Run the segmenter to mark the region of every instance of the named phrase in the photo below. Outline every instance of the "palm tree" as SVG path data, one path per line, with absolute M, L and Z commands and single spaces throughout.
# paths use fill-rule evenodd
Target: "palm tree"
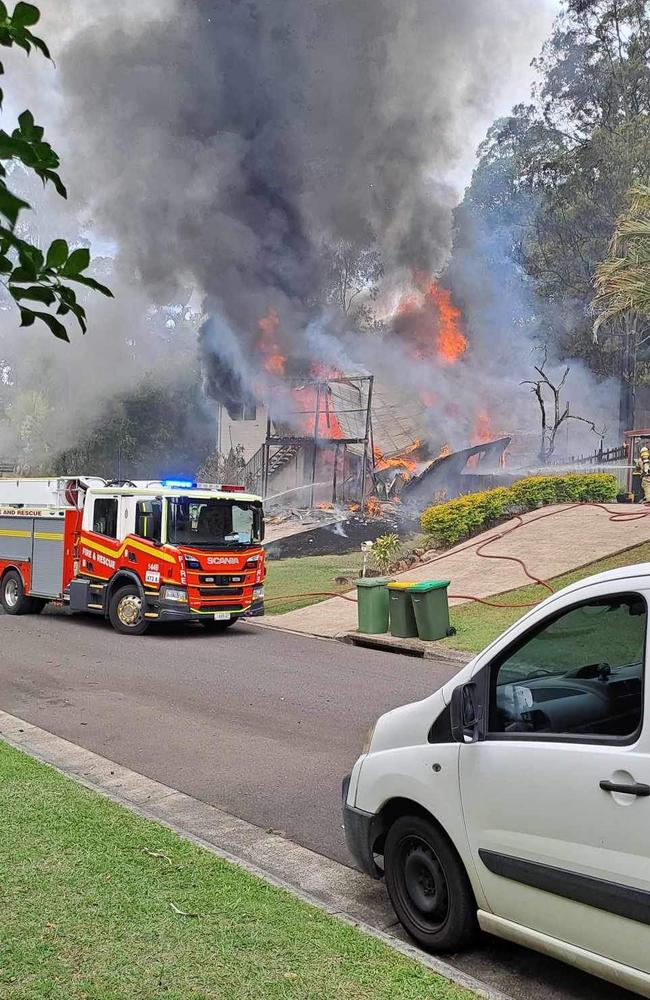
M 650 184 L 638 182 L 629 191 L 627 208 L 618 218 L 610 244 L 607 257 L 597 265 L 594 280 L 596 291 L 592 304 L 596 317 L 593 327 L 594 341 L 602 327 L 608 327 L 612 335 L 621 340 L 620 361 L 621 392 L 619 418 L 621 429 L 630 429 L 635 419 L 635 404 L 638 350 L 647 340 L 648 321 L 650 321 Z
M 630 190 L 628 207 L 618 219 L 610 245 L 608 256 L 597 265 L 594 281 L 596 293 L 592 303 L 596 316 L 593 329 L 595 338 L 604 324 L 619 325 L 620 321 L 636 317 L 650 318 L 650 185 L 637 183 Z

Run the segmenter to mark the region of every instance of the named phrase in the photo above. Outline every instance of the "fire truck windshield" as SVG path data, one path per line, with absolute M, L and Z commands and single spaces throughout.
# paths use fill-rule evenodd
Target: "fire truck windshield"
M 262 538 L 262 504 L 218 499 L 201 499 L 183 496 L 168 498 L 167 539 L 169 543 L 206 548 L 229 548 L 245 546 L 260 542 Z

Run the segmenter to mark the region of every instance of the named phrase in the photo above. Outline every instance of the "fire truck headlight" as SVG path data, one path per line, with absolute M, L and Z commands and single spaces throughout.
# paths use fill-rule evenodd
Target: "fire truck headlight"
M 253 600 L 260 600 L 264 598 L 264 586 L 255 586 L 253 589 Z
M 182 603 L 187 603 L 188 601 L 187 590 L 176 588 L 166 586 L 161 589 L 161 598 L 164 600 Z
M 199 561 L 195 558 L 190 556 L 185 556 L 185 560 L 187 568 L 194 569 L 200 569 L 200 565 Z

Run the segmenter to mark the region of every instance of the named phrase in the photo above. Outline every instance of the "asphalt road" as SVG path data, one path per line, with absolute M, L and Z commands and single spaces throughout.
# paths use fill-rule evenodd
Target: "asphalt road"
M 368 727 L 387 709 L 429 694 L 455 673 L 454 666 L 434 666 L 430 661 L 353 648 L 346 645 L 241 625 L 216 636 L 198 627 L 175 627 L 139 638 L 119 636 L 101 620 L 45 613 L 41 618 L 4 616 L 1 621 L 0 704 L 3 709 L 137 771 L 345 863 L 351 864 L 342 833 L 340 815 L 340 783 L 359 753 Z
M 340 819 L 340 781 L 357 757 L 368 727 L 387 709 L 430 694 L 456 672 L 455 666 L 242 625 L 216 637 L 200 628 L 176 626 L 138 638 L 120 636 L 101 620 L 46 611 L 41 617 L 0 617 L 0 708 L 130 768 L 349 865 Z M 486 939 L 481 947 L 458 962 L 466 971 L 518 997 L 545 1000 L 617 1000 L 630 995 L 521 948 Z

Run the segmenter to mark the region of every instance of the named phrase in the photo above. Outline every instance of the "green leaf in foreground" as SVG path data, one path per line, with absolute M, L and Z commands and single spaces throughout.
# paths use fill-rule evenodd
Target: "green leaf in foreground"
M 86 248 L 78 248 L 71 253 L 62 271 L 63 276 L 68 277 L 77 276 L 89 266 L 90 262 L 90 251 Z
M 61 267 L 67 261 L 69 254 L 69 250 L 67 242 L 63 239 L 56 239 L 51 244 L 48 250 L 46 258 L 46 266 L 57 269 Z
M 17 27 L 29 27 L 35 25 L 40 19 L 40 12 L 37 7 L 31 4 L 23 2 L 19 2 L 14 9 L 12 20 L 13 25 Z
M 69 280 L 78 282 L 108 297 L 113 297 L 112 291 L 106 286 L 100 283 L 94 279 L 86 276 L 78 275 L 74 276 L 70 274 Z
M 65 326 L 53 316 L 48 313 L 40 311 L 34 311 L 34 316 L 39 319 L 48 326 L 50 330 L 58 340 L 59 339 L 69 343 L 69 336 Z

